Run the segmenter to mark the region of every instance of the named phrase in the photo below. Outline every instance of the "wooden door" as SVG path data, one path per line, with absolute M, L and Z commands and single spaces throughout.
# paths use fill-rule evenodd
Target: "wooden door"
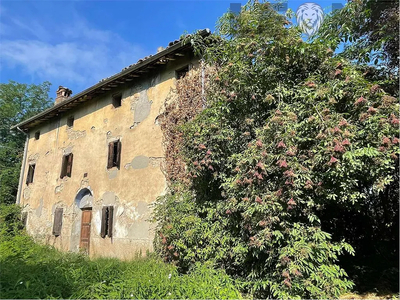
M 92 215 L 92 211 L 91 209 L 89 210 L 83 210 L 82 213 L 81 231 L 80 242 L 80 249 L 85 251 L 85 252 L 89 254 L 90 239 L 91 219 Z

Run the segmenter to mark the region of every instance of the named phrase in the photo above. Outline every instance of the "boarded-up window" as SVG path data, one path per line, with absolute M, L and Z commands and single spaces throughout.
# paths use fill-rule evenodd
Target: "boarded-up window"
M 26 184 L 29 185 L 31 183 L 33 183 L 33 179 L 35 170 L 35 164 L 30 164 L 28 170 L 28 172 L 26 180 Z
M 122 104 L 122 94 L 115 94 L 117 95 L 113 95 L 112 100 L 112 101 L 114 108 L 120 107 Z
M 101 237 L 104 238 L 107 236 L 110 237 L 112 237 L 113 224 L 113 206 L 104 206 L 102 209 L 102 213 L 101 232 Z
M 62 167 L 60 178 L 64 178 L 66 176 L 71 177 L 72 169 L 73 155 L 71 152 L 70 154 L 63 156 Z
M 119 141 L 116 141 L 109 143 L 108 159 L 107 168 L 108 169 L 115 167 L 120 168 L 121 147 L 121 141 L 117 140 Z
M 67 126 L 70 128 L 72 128 L 74 123 L 74 116 L 70 116 L 67 120 Z
M 63 208 L 56 208 L 54 215 L 53 231 L 53 235 L 58 236 L 61 234 L 62 224 Z

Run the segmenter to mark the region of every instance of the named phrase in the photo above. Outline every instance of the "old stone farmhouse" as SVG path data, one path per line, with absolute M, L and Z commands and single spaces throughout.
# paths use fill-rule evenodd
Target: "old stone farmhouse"
M 164 102 L 178 78 L 199 64 L 199 59 L 194 55 L 191 46 L 179 40 L 170 43 L 168 47 L 131 65 L 120 72 L 73 96 L 71 90 L 59 86 L 54 106 L 12 128 L 26 132 L 27 136 L 17 199 L 17 203 L 22 206 L 28 233 L 36 239 L 66 251 L 86 251 L 92 256 L 104 256 L 128 259 L 152 249 L 153 233 L 149 219 L 151 215 L 151 204 L 166 191 L 166 180 L 161 168 L 163 158 L 162 133 L 158 121 Z M 209 29 L 200 32 L 203 36 L 209 34 Z

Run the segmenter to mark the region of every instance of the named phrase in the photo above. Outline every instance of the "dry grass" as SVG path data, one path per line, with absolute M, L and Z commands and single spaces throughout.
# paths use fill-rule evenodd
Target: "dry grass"
M 380 292 L 379 294 L 375 293 L 369 293 L 359 294 L 351 293 L 347 293 L 340 296 L 339 299 L 399 299 L 399 294 L 387 293 L 381 294 Z

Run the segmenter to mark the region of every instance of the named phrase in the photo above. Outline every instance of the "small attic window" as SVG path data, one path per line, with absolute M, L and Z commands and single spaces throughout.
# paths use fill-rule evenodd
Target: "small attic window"
M 70 116 L 67 120 L 67 126 L 71 128 L 72 126 L 73 128 L 74 120 L 74 116 Z
M 112 98 L 112 103 L 114 107 L 115 108 L 116 108 L 121 106 L 122 98 L 122 94 L 115 94 L 117 95 L 113 95 Z
M 186 65 L 186 66 L 182 68 L 175 71 L 176 79 L 180 79 L 186 75 L 189 71 L 189 65 Z
M 35 136 L 34 134 L 35 140 L 38 140 L 40 137 L 40 131 L 35 132 Z

